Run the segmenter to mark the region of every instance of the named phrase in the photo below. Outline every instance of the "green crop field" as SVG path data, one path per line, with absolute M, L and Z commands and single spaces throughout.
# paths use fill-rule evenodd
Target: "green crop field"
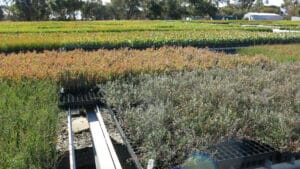
M 60 49 L 58 48 L 69 49 L 79 48 L 90 49 L 108 48 L 106 49 L 126 47 L 135 48 L 160 47 L 166 45 L 192 46 L 199 47 L 228 47 L 245 45 L 287 43 L 296 43 L 300 42 L 300 33 L 282 33 L 278 34 L 272 33 L 271 28 L 257 27 L 244 27 L 239 24 L 219 24 L 194 22 L 172 21 L 103 21 L 101 22 L 31 22 L 27 23 L 17 22 L 18 23 L 5 22 L 0 25 L 0 36 L 1 42 L 0 47 L 0 51 L 5 52 L 9 52 L 31 50 Z
M 291 62 L 300 61 L 300 53 L 299 44 L 295 44 L 291 45 L 268 45 L 258 46 L 240 49 L 238 52 L 239 53 L 243 55 L 255 56 L 256 55 L 263 55 L 275 60 L 279 62 Z
M 77 33 L 84 32 L 82 33 L 91 32 L 118 32 L 141 31 L 175 31 L 198 30 L 238 30 L 261 31 L 271 31 L 270 28 L 253 27 L 249 28 L 245 27 L 242 27 L 238 24 L 231 24 L 223 25 L 225 24 L 204 23 L 199 22 L 179 21 L 95 21 L 89 22 L 87 21 L 83 22 L 79 21 L 75 22 L 53 22 L 47 21 L 49 22 L 2 22 L 0 26 L 0 33 L 4 33 L 8 34 L 15 33 L 53 33 L 62 32 L 69 33 L 73 32 Z
M 54 22 L 0 22 L 0 169 L 46 169 L 55 168 L 59 155 L 56 149 L 58 130 L 61 120 L 59 115 L 60 111 L 57 107 L 57 93 L 63 82 L 61 76 L 68 71 L 77 83 L 86 80 L 99 83 L 105 101 L 116 111 L 131 144 L 136 148 L 138 157 L 144 167 L 148 159 L 153 158 L 158 168 L 168 168 L 182 165 L 187 157 L 200 151 L 205 151 L 207 147 L 231 137 L 248 138 L 264 142 L 284 151 L 300 151 L 300 132 L 299 128 L 300 112 L 300 67 L 299 63 L 300 49 L 300 33 L 273 33 L 271 27 L 299 30 L 300 22 L 282 21 L 188 21 L 108 21 L 86 22 Z M 246 48 L 239 49 L 236 54 L 217 53 L 197 47 L 213 47 L 217 48 L 256 45 Z M 80 79 L 78 75 L 88 76 Z M 258 28 L 252 25 L 263 25 Z
M 294 28 L 296 29 L 300 27 L 300 22 L 280 21 L 215 21 L 89 21 L 65 22 L 61 21 L 57 22 L 51 21 L 45 22 L 1 22 L 0 29 L 0 33 L 52 33 L 63 32 L 68 33 L 73 32 L 77 33 L 82 32 L 118 32 L 141 31 L 175 31 L 198 30 L 237 30 L 260 31 L 271 31 L 271 29 L 267 27 L 244 27 L 241 25 L 257 25 L 272 26 L 292 29 Z

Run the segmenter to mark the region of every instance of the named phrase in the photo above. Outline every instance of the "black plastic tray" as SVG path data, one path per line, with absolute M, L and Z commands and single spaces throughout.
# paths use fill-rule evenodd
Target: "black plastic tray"
M 88 92 L 81 93 L 83 92 L 75 93 L 60 93 L 59 100 L 59 108 L 63 109 L 74 108 L 89 108 L 93 107 L 98 104 L 100 104 L 101 99 L 101 95 L 93 91 L 88 91 Z
M 247 169 L 259 167 L 263 167 L 270 168 L 273 164 L 288 163 L 292 164 L 296 160 L 300 160 L 300 152 L 281 152 L 274 148 L 266 144 L 246 139 L 232 139 L 232 140 L 221 143 L 209 149 L 210 155 L 214 160 L 218 168 L 219 169 Z

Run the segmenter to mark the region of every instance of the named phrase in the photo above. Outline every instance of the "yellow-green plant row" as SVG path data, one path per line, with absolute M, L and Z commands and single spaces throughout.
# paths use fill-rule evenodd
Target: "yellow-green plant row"
M 208 47 L 223 47 L 230 46 L 228 47 L 245 45 L 277 43 L 300 43 L 300 33 L 293 33 L 277 34 L 269 32 L 256 32 L 232 30 L 225 30 L 221 31 L 217 30 L 207 30 L 197 31 L 190 30 L 188 31 L 148 31 L 126 32 L 108 32 L 86 33 L 34 33 L 12 34 L 0 34 L 0 51 L 9 52 L 27 50 L 35 50 L 56 49 L 60 48 L 65 49 L 69 49 L 82 48 L 86 49 L 111 48 L 129 47 L 136 48 L 159 47 L 166 45 Z
M 72 32 L 117 32 L 140 31 L 159 31 L 192 30 L 231 30 L 233 29 L 238 30 L 261 31 L 273 31 L 269 28 L 257 27 L 253 27 L 249 28 L 240 26 L 240 24 L 233 23 L 225 25 L 223 24 L 216 24 L 213 22 L 202 23 L 198 22 L 180 21 L 102 21 L 82 22 L 78 21 L 76 22 L 1 22 L 0 27 L 0 33 L 39 33 Z
M 264 57 L 258 56 L 251 57 L 237 56 L 229 56 L 222 53 L 216 53 L 206 50 L 189 47 L 162 47 L 164 48 L 155 49 L 151 48 L 144 50 L 132 50 L 128 49 L 110 50 L 102 50 L 87 52 L 82 50 L 64 51 L 60 52 L 54 51 L 45 51 L 41 53 L 32 52 L 4 55 L 6 54 L 0 54 L 0 78 L 11 79 L 22 79 L 26 78 L 33 79 L 49 79 L 59 80 L 60 76 L 62 72 L 69 72 L 73 74 L 80 72 L 87 73 L 100 80 L 106 80 L 117 76 L 121 76 L 128 73 L 167 72 L 188 69 L 208 68 L 216 66 L 228 68 L 235 67 L 239 65 L 245 65 L 258 64 L 266 61 Z
M 293 28 L 294 27 L 298 27 L 300 26 L 300 22 L 296 22 L 287 20 L 274 21 L 268 20 L 263 21 L 257 20 L 257 21 L 239 20 L 212 20 L 214 21 L 208 20 L 200 20 L 198 21 L 191 21 L 193 22 L 204 23 L 221 24 L 226 24 L 243 25 L 257 25 L 274 26 L 285 27 L 289 27 Z

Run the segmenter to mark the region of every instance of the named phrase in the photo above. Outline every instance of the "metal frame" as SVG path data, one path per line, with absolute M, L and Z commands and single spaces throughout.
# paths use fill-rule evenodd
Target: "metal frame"
M 90 127 L 90 131 L 91 131 L 94 148 L 96 168 L 99 169 L 122 169 L 121 165 L 114 148 L 109 135 L 106 128 L 100 111 L 98 107 L 97 105 L 95 109 L 87 110 L 87 116 Z
M 98 106 L 97 106 L 93 109 L 91 109 L 87 110 L 87 117 L 90 128 L 91 136 L 92 134 L 93 145 L 95 160 L 96 168 L 99 169 L 122 169 L 120 162 L 114 148 L 107 130 L 104 123 L 100 110 Z M 72 127 L 72 112 L 76 110 L 71 110 L 71 108 L 69 108 L 67 112 L 68 116 L 67 118 L 68 120 L 68 141 L 69 155 L 69 159 L 70 169 L 76 169 L 76 159 L 75 154 L 74 141 Z
M 75 151 L 73 141 L 72 123 L 72 113 L 70 107 L 68 110 L 68 138 L 69 142 L 67 143 L 69 143 L 68 148 L 69 146 L 69 155 L 70 169 L 76 169 L 75 153 Z

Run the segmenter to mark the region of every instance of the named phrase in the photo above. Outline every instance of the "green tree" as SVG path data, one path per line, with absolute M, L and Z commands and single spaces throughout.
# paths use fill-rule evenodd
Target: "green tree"
M 283 2 L 282 7 L 286 9 L 286 13 L 288 18 L 291 18 L 289 17 L 293 16 L 297 15 L 297 6 L 299 5 L 297 0 L 284 0 L 284 4 Z
M 264 5 L 263 0 L 256 0 L 255 4 L 254 4 L 253 8 L 255 11 L 259 11 L 260 9 L 264 7 Z
M 229 16 L 235 16 L 240 19 L 241 18 L 244 16 L 245 12 L 238 6 L 234 4 L 229 4 L 231 5 L 228 5 L 219 9 L 219 13 L 222 15 Z
M 281 10 L 280 12 L 280 7 L 274 6 L 265 6 L 260 8 L 256 11 L 258 12 L 273 13 L 275 13 L 280 14 Z
M 13 3 L 13 14 L 16 19 L 21 20 L 31 21 L 32 20 L 48 20 L 50 13 L 50 8 L 49 4 L 47 0 L 14 0 Z
M 280 12 L 280 8 L 276 6 L 264 6 L 263 0 L 256 0 L 256 1 L 251 10 L 251 11 L 256 12 L 274 13 L 275 13 L 279 14 Z
M 4 7 L 0 6 L 0 20 L 3 20 L 4 16 L 4 13 L 2 8 Z
M 52 2 L 51 0 L 51 5 L 52 13 L 57 19 L 62 20 L 75 20 L 76 18 L 76 11 L 80 10 L 82 8 L 82 4 L 83 4 L 81 0 L 53 0 Z
M 238 5 L 239 5 L 241 9 L 245 11 L 249 11 L 251 7 L 252 7 L 254 2 L 256 1 L 254 0 L 235 0 Z
M 218 11 L 217 7 L 210 2 L 205 0 L 189 0 L 192 9 L 191 10 L 191 14 L 201 16 L 209 15 L 210 16 L 214 16 L 217 12 Z
M 102 1 L 100 0 L 89 0 L 85 2 L 83 2 L 81 10 L 82 14 L 82 19 L 87 20 L 97 20 L 104 19 L 105 17 L 105 6 L 102 5 Z
M 12 18 L 14 6 L 10 5 L 13 4 L 14 1 L 12 0 L 2 0 L 3 5 L 2 7 L 3 13 L 5 10 L 7 17 L 6 15 L 6 19 L 14 19 L 13 16 Z
M 127 19 L 138 19 L 141 14 L 142 14 L 142 10 L 144 10 L 140 7 L 142 7 L 142 2 L 139 0 L 125 0 L 126 8 L 126 13 Z
M 110 9 L 112 16 L 113 19 L 125 19 L 127 14 L 126 11 L 126 7 L 125 0 L 111 0 L 111 4 Z
M 66 5 L 67 1 L 65 0 L 53 0 L 53 2 L 52 0 L 50 4 L 51 6 L 51 10 L 53 17 L 54 17 L 59 20 L 66 20 L 67 18 L 67 3 Z
M 32 5 L 31 0 L 15 0 L 15 4 L 12 6 L 14 6 L 13 11 L 14 14 L 13 14 L 17 19 L 30 21 L 31 19 L 32 21 Z
M 185 12 L 185 11 L 182 5 L 180 4 L 183 3 L 179 0 L 167 0 L 166 3 L 166 14 L 167 18 L 172 19 L 178 19 L 182 18 L 182 16 Z
M 48 20 L 49 18 L 50 13 L 51 13 L 49 1 L 45 0 L 32 0 L 33 4 L 33 10 L 34 10 L 32 18 L 34 19 L 32 20 Z
M 156 0 L 151 0 L 147 2 L 146 3 L 145 7 L 146 13 L 146 17 L 150 19 L 161 19 L 162 17 L 163 12 L 163 8 L 162 1 Z
M 114 19 L 138 19 L 142 17 L 144 12 L 142 11 L 143 9 L 143 1 L 141 0 L 111 0 L 111 5 L 110 10 L 112 14 Z

